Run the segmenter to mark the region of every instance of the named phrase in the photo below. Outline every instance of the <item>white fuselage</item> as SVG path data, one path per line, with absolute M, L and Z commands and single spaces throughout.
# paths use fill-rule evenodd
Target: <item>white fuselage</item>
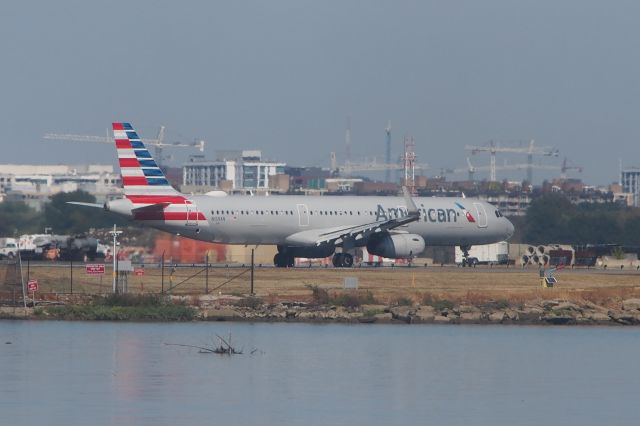
M 400 197 L 349 196 L 219 196 L 199 195 L 186 197 L 192 202 L 187 208 L 186 217 L 182 220 L 143 220 L 147 225 L 198 240 L 235 244 L 262 244 L 297 245 L 309 242 L 297 240 L 291 236 L 301 232 L 317 229 L 334 229 L 378 222 L 407 215 L 406 201 Z M 508 239 L 513 233 L 513 225 L 488 203 L 468 198 L 413 198 L 420 213 L 419 220 L 397 228 L 393 232 L 421 235 L 427 245 L 467 245 L 486 244 Z M 169 213 L 174 205 L 166 208 Z M 468 212 L 473 220 L 467 219 Z M 186 206 L 176 206 L 183 210 Z

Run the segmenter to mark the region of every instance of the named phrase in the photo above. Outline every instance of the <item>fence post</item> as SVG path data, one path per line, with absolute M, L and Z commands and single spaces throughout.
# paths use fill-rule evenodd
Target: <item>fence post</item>
M 163 251 L 161 259 L 161 294 L 164 294 L 164 251 Z
M 253 296 L 254 294 L 254 250 L 256 249 L 252 249 L 251 252 L 251 268 L 250 285 L 251 283 L 250 295 Z
M 70 293 L 73 294 L 73 261 L 71 258 L 70 263 Z
M 208 294 L 209 292 L 208 272 L 209 264 L 209 255 L 208 251 L 207 251 L 205 259 L 205 294 Z

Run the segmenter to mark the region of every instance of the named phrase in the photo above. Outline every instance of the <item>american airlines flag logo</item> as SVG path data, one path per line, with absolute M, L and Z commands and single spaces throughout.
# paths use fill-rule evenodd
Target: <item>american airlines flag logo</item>
M 200 212 L 192 202 L 173 188 L 130 123 L 112 123 L 125 195 L 135 206 L 134 219 L 138 220 L 159 221 L 184 221 L 193 223 L 206 220 L 204 214 Z M 140 208 L 146 206 L 151 208 Z
M 475 223 L 476 221 L 472 214 L 467 210 L 466 209 L 464 206 L 457 202 L 453 203 L 460 209 L 462 210 L 466 217 L 468 221 L 468 222 Z
M 161 186 L 170 187 L 169 182 L 150 154 L 135 131 L 129 123 L 113 123 L 113 129 L 115 142 L 118 153 L 119 163 L 121 169 L 123 184 L 125 187 L 130 186 Z

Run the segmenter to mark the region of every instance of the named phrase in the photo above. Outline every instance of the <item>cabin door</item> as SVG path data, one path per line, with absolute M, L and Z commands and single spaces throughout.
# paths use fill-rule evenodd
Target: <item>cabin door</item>
M 476 212 L 476 222 L 478 227 L 481 228 L 486 228 L 488 224 L 488 220 L 486 212 L 484 206 L 480 203 L 474 203 L 475 208 Z
M 309 210 L 307 205 L 305 204 L 297 204 L 297 208 L 299 219 L 299 225 L 300 227 L 304 227 L 309 226 Z
M 197 206 L 186 200 L 185 199 L 186 213 L 186 226 L 197 226 L 198 224 L 198 215 Z

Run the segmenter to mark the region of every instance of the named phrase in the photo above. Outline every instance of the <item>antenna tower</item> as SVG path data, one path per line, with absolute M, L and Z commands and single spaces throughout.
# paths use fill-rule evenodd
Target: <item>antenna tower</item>
M 385 160 L 386 164 L 391 164 L 391 123 L 389 120 L 386 129 L 385 127 L 386 139 L 386 156 Z M 385 173 L 385 182 L 389 183 L 390 181 L 390 170 L 386 170 Z
M 416 155 L 414 150 L 415 148 L 415 143 L 413 137 L 406 136 L 404 139 L 404 152 L 403 156 L 404 168 L 404 184 L 407 188 L 410 194 L 415 195 L 415 165 Z
M 346 160 L 347 162 L 351 162 L 351 129 L 350 116 L 347 116 L 346 129 L 345 137 L 346 155 Z

